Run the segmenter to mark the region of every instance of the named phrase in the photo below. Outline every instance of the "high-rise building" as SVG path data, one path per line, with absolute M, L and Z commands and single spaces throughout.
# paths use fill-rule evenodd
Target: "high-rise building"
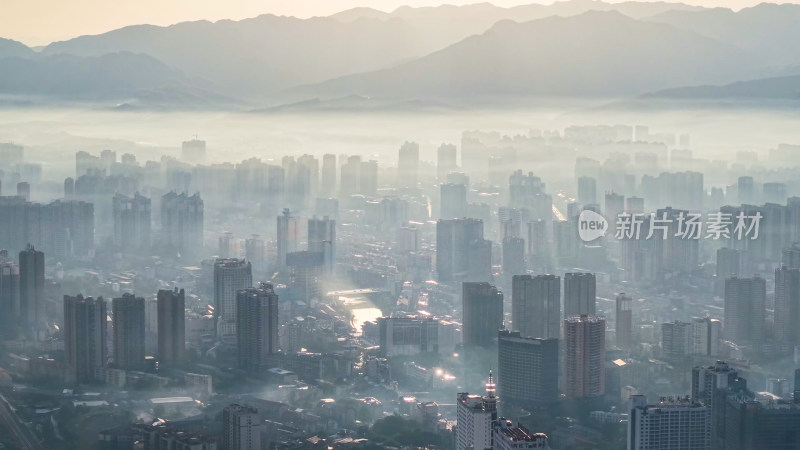
M 743 176 L 738 178 L 737 186 L 738 198 L 740 204 L 753 204 L 755 200 L 754 181 L 751 176 Z
M 235 340 L 237 333 L 237 295 L 238 291 L 253 287 L 252 274 L 252 267 L 250 263 L 241 259 L 216 259 L 214 266 L 214 307 L 217 336 L 229 341 Z
M 419 147 L 417 143 L 413 142 L 405 142 L 399 150 L 398 157 L 398 187 L 416 187 L 418 177 L 419 155 Z
M 483 220 L 469 218 L 464 219 L 441 220 L 437 221 L 436 238 L 436 268 L 439 281 L 447 282 L 464 280 L 473 281 L 491 281 L 491 242 L 483 238 Z
M 494 347 L 498 331 L 503 327 L 503 294 L 494 286 L 486 282 L 463 282 L 462 287 L 462 311 L 463 315 L 462 326 L 462 344 L 467 347 L 480 347 L 489 348 Z
M 320 191 L 328 195 L 333 195 L 336 191 L 337 171 L 336 154 L 323 154 L 321 173 L 321 180 Z
M 245 241 L 245 259 L 251 263 L 253 271 L 261 275 L 266 275 L 267 267 L 267 249 L 264 240 L 258 235 L 253 235 Z
M 791 268 L 800 268 L 800 243 L 796 243 L 791 246 L 783 249 L 782 254 L 782 265 Z M 800 216 L 800 198 L 797 198 L 796 204 L 798 207 L 798 216 Z M 800 217 L 798 217 L 798 226 L 800 226 Z
M 639 214 L 644 213 L 644 198 L 632 196 L 626 199 L 626 207 L 625 209 L 627 213 L 632 214 Z
M 118 368 L 129 370 L 142 370 L 145 363 L 145 299 L 126 292 L 123 296 L 112 300 L 114 365 Z
M 568 398 L 577 398 L 598 397 L 604 395 L 605 385 L 605 321 L 602 317 L 592 316 L 574 316 L 564 320 L 564 392 Z
M 532 433 L 525 427 L 520 424 L 514 425 L 511 420 L 502 417 L 493 423 L 493 450 L 514 450 L 537 449 L 549 449 L 547 435 L 543 433 Z
M 698 355 L 715 356 L 720 354 L 720 345 L 722 341 L 722 330 L 721 321 L 717 319 L 707 318 L 696 318 L 692 320 L 692 334 L 691 339 L 692 353 Z
M 466 217 L 467 212 L 467 187 L 461 184 L 444 183 L 440 185 L 440 218 L 445 219 L 453 219 Z
M 527 223 L 526 253 L 532 267 L 538 269 L 551 267 L 552 245 L 551 231 L 548 225 L 553 222 L 540 219 L 536 219 Z
M 285 195 L 286 173 L 282 166 L 274 165 L 267 165 L 267 195 L 272 198 L 281 199 Z
M 346 162 L 342 161 L 344 157 L 340 157 L 340 162 L 344 162 L 341 167 L 340 188 L 340 192 L 343 196 L 347 196 L 360 193 L 360 183 L 361 177 L 360 173 L 362 166 L 361 156 L 357 155 L 353 155 L 348 157 Z
M 497 411 L 497 399 L 495 395 L 495 385 L 490 371 L 489 381 L 486 386 L 486 396 L 466 393 L 458 393 L 456 401 L 457 414 L 456 435 L 456 450 L 488 450 L 493 448 L 492 441 L 492 428 L 498 418 Z
M 767 203 L 771 203 L 780 204 L 784 203 L 787 199 L 787 195 L 786 184 L 782 183 L 773 182 L 763 183 L 763 200 Z
M 159 343 L 158 322 L 158 295 L 145 298 L 145 351 L 147 355 L 158 355 L 159 353 L 158 347 Z
M 455 145 L 442 143 L 437 150 L 437 176 L 440 181 L 445 180 L 448 174 L 457 169 L 457 149 Z
M 11 142 L 0 143 L 0 165 L 9 165 L 18 164 L 23 163 L 25 151 L 23 146 L 15 144 Z
M 20 306 L 20 274 L 19 267 L 11 261 L 0 258 L 0 311 L 3 311 L 0 315 L 0 332 L 5 338 L 10 339 L 15 338 L 19 328 Z
M 716 274 L 717 278 L 724 280 L 731 277 L 737 277 L 743 275 L 746 271 L 744 265 L 744 254 L 741 250 L 724 247 L 717 250 L 716 257 L 717 266 L 716 269 Z
M 546 338 L 560 339 L 561 304 L 560 287 L 560 277 L 553 275 L 515 275 L 512 279 L 512 330 L 520 332 L 523 337 Z
M 502 249 L 503 253 L 502 266 L 503 272 L 506 277 L 525 273 L 526 269 L 525 260 L 525 243 L 524 239 L 517 237 L 507 237 L 503 239 Z
M 291 252 L 287 255 L 288 285 L 295 293 L 298 298 L 313 301 L 320 296 L 321 290 L 320 279 L 326 264 L 324 253 L 305 251 Z
M 712 448 L 722 450 L 783 450 L 800 448 L 800 405 L 764 392 L 755 393 L 746 389 L 746 380 L 741 380 L 738 386 L 724 390 L 720 398 L 720 418 L 723 422 L 721 436 Z
M 30 184 L 27 182 L 19 182 L 16 187 L 17 189 L 17 196 L 25 200 L 26 202 L 30 200 Z
M 389 357 L 400 355 L 416 355 L 421 353 L 438 352 L 439 346 L 439 320 L 428 317 L 381 317 L 377 319 L 379 338 L 380 352 L 382 356 Z
M 774 334 L 776 343 L 784 352 L 793 350 L 796 345 L 800 344 L 800 331 L 797 326 L 800 322 L 800 269 L 783 267 L 775 270 L 774 322 Z
M 74 179 L 70 177 L 67 177 L 64 182 L 64 200 L 74 200 L 75 190 L 74 183 L 75 185 Z
M 277 217 L 277 267 L 280 272 L 286 272 L 286 254 L 297 251 L 300 237 L 300 223 L 297 217 L 292 215 L 289 209 L 285 208 L 280 216 Z
M 523 407 L 553 402 L 558 399 L 558 358 L 559 354 L 558 339 L 529 338 L 521 336 L 520 332 L 512 332 L 501 329 L 498 336 L 498 393 L 505 403 L 513 403 Z
M 662 397 L 657 404 L 648 404 L 646 396 L 640 395 L 633 395 L 630 400 L 627 446 L 627 450 L 659 450 L 666 449 L 711 450 L 709 436 L 710 428 L 708 408 L 688 397 Z
M 64 339 L 65 361 L 69 371 L 77 382 L 86 382 L 94 379 L 94 369 L 107 365 L 107 343 L 106 339 L 107 325 L 106 304 L 102 297 L 95 299 L 91 297 L 85 298 L 80 294 L 76 296 L 64 296 Z
M 463 184 L 469 191 L 470 183 L 470 177 L 466 174 L 462 172 L 452 172 L 447 175 L 445 180 L 447 183 L 458 184 Z
M 653 209 L 657 206 L 664 205 L 672 205 L 677 208 L 695 211 L 702 209 L 704 195 L 703 182 L 703 173 L 687 171 L 674 173 L 662 172 L 658 176 L 644 175 L 641 181 L 641 191 L 648 204 L 648 209 Z
M 615 317 L 616 335 L 616 346 L 621 349 L 630 349 L 632 344 L 632 298 L 627 296 L 623 292 L 617 295 L 615 302 L 615 309 L 616 313 Z
M 205 161 L 206 151 L 206 144 L 205 140 L 193 139 L 191 140 L 182 142 L 182 148 L 181 157 L 183 161 L 194 163 L 199 163 Z
M 523 223 L 527 223 L 531 221 L 531 212 L 526 208 L 513 208 L 500 206 L 498 209 L 497 213 L 500 229 L 500 237 L 503 239 L 510 237 L 524 237 L 523 230 Z
M 370 160 L 368 161 L 362 161 L 360 165 L 359 181 L 359 193 L 363 195 L 372 197 L 377 194 L 378 184 L 378 162 L 375 160 Z
M 44 278 L 45 264 L 44 253 L 36 250 L 32 245 L 28 245 L 26 249 L 19 253 L 19 269 L 20 315 L 22 321 L 27 330 L 27 335 L 31 337 L 38 336 L 41 323 L 45 320 L 45 305 Z
M 793 397 L 793 401 L 796 403 L 800 403 L 800 368 L 794 370 Z
M 584 315 L 595 315 L 596 311 L 596 276 L 592 273 L 566 273 L 564 277 L 564 318 L 568 317 Z
M 546 186 L 540 177 L 535 176 L 532 172 L 525 174 L 520 170 L 516 170 L 509 178 L 509 203 L 511 207 L 527 208 L 531 210 L 533 219 L 551 220 L 552 216 L 552 197 L 545 192 Z
M 85 151 L 79 151 L 75 153 L 76 167 L 76 176 L 80 176 L 85 174 L 91 170 L 100 169 L 100 161 L 99 157 L 93 155 Z
M 161 201 L 161 217 L 160 215 L 163 242 L 167 247 L 178 252 L 183 256 L 195 256 L 201 254 L 203 247 L 204 213 L 204 204 L 199 193 L 189 196 L 185 193 L 178 194 L 173 191 L 162 196 Z
M 744 253 L 741 250 L 724 247 L 717 250 L 716 255 L 716 292 L 721 294 L 724 290 L 724 283 L 728 278 L 741 276 L 746 273 Z
M 578 202 L 584 205 L 597 204 L 597 183 L 595 179 L 590 177 L 578 177 Z
M 612 192 L 607 192 L 605 195 L 604 214 L 609 223 L 616 223 L 617 219 L 625 210 L 625 196 Z
M 112 166 L 117 162 L 117 155 L 116 151 L 108 150 L 110 149 L 106 149 L 101 151 L 100 155 L 100 159 L 101 167 L 106 170 L 109 171 Z
M 309 204 L 309 200 L 315 198 L 319 191 L 320 172 L 319 161 L 317 158 L 309 154 L 304 154 L 297 159 L 297 164 L 298 176 L 302 177 L 303 191 L 301 202 L 297 204 L 307 207 Z
M 308 220 L 308 251 L 323 254 L 324 266 L 327 273 L 332 273 L 334 268 L 336 247 L 336 221 L 326 216 L 322 218 L 317 218 L 316 216 Z
M 223 450 L 261 450 L 261 440 L 262 422 L 257 409 L 253 407 L 234 404 L 223 409 L 222 418 L 223 424 L 222 437 L 221 441 Z
M 232 232 L 226 231 L 218 239 L 218 256 L 221 258 L 230 258 L 237 257 L 239 253 L 239 241 L 235 239 Z
M 176 289 L 172 290 L 159 290 L 157 294 L 158 359 L 160 365 L 179 364 L 185 362 L 186 358 L 185 345 L 185 291 Z
M 757 347 L 763 343 L 764 334 L 766 283 L 764 279 L 759 277 L 747 278 L 740 278 L 735 277 L 726 279 L 724 293 L 724 326 L 725 338 L 739 345 L 750 345 Z
M 571 220 L 556 220 L 552 221 L 554 254 L 561 266 L 568 266 L 578 264 L 580 260 L 580 253 L 582 248 L 582 244 L 578 237 L 578 224 L 575 217 Z
M 662 323 L 662 350 L 664 358 L 677 359 L 686 357 L 692 352 L 692 324 L 677 320 L 675 322 Z
M 651 253 L 656 274 L 660 276 L 663 273 L 684 272 L 690 271 L 697 266 L 699 255 L 699 239 L 685 239 L 680 237 L 680 233 L 684 231 L 679 229 L 680 217 L 688 217 L 689 211 L 675 209 L 668 207 L 657 210 L 655 214 L 645 219 L 648 234 L 652 231 L 653 239 L 638 239 Z
M 117 193 L 113 198 L 114 245 L 122 251 L 142 250 L 149 249 L 151 244 L 151 203 L 150 199 L 141 195 L 137 191 L 133 198 Z
M 294 156 L 285 155 L 282 159 L 282 165 L 285 175 L 285 197 L 287 202 L 291 204 L 296 205 L 301 209 L 305 207 L 312 194 L 312 184 L 315 178 L 313 174 L 315 170 L 315 163 L 304 156 L 295 161 Z
M 41 240 L 42 244 L 40 250 L 47 252 L 49 248 L 53 255 L 62 258 L 72 256 L 93 256 L 94 248 L 94 229 L 95 216 L 93 204 L 81 201 L 65 201 L 57 200 L 46 206 L 50 211 L 50 220 L 40 224 L 43 235 Z
M 420 247 L 420 231 L 417 227 L 411 226 L 399 228 L 396 233 L 398 250 L 402 252 L 417 252 Z
M 723 362 L 718 362 L 715 366 L 693 369 L 693 397 L 698 398 L 707 398 L 705 405 L 711 409 L 711 448 L 715 450 L 741 450 L 758 449 L 779 450 L 800 448 L 800 405 L 796 400 L 786 400 L 771 392 L 754 392 L 748 389 L 747 380 L 740 377 Z M 695 395 L 698 384 L 706 390 L 699 395 Z
M 738 372 L 723 361 L 717 361 L 713 366 L 697 366 L 692 369 L 691 399 L 702 404 L 707 407 L 710 425 L 709 437 L 711 444 L 711 448 L 724 450 L 720 443 L 724 442 L 725 423 L 724 393 L 727 388 L 735 386 L 739 384 Z
M 788 395 L 792 395 L 789 386 L 790 384 L 788 379 L 782 378 L 768 378 L 766 381 L 766 392 L 775 395 L 779 397 L 785 397 Z
M 270 355 L 277 353 L 279 344 L 278 337 L 279 326 L 278 313 L 278 295 L 274 293 L 273 285 L 266 283 L 260 283 L 258 287 L 239 290 L 237 294 L 237 321 L 236 325 L 238 361 L 239 367 L 246 370 L 255 370 L 264 369 Z

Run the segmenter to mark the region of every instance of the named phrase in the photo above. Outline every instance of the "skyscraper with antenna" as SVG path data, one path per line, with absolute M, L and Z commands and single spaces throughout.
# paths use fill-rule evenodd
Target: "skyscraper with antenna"
M 497 401 L 496 392 L 496 385 L 494 382 L 492 368 L 489 372 L 489 377 L 486 386 L 486 395 L 484 398 L 485 408 L 486 410 L 494 412 L 494 419 L 496 419 L 496 412 L 497 410 L 496 405 Z
M 493 374 L 490 369 L 488 382 L 486 384 L 486 395 L 482 396 L 477 394 L 461 393 L 457 394 L 457 415 L 456 438 L 456 450 L 462 450 L 466 449 L 479 450 L 491 449 L 493 445 L 492 428 L 498 417 L 497 410 L 496 386 L 494 382 Z

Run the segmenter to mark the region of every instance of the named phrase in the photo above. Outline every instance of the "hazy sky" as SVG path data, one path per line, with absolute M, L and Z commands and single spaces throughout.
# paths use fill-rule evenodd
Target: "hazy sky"
M 317 15 L 325 15 L 358 6 L 367 6 L 382 10 L 389 11 L 401 5 L 424 6 L 443 4 L 466 4 L 479 2 L 480 0 L 433 1 L 429 0 L 0 0 L 0 37 L 15 39 L 30 45 L 42 45 L 55 40 L 61 40 L 84 34 L 97 34 L 127 25 L 146 23 L 164 25 L 190 20 L 241 19 L 267 13 L 305 17 Z M 736 9 L 755 4 L 762 0 L 685 0 L 685 2 L 707 6 L 724 6 Z M 495 5 L 505 6 L 530 3 L 551 3 L 551 0 L 491 0 Z

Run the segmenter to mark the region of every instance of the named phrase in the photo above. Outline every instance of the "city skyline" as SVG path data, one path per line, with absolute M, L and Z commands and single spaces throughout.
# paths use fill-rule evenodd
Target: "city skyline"
M 342 1 L 120 2 L 34 0 L 2 12 L 0 31 L 56 34 L 99 28 L 115 30 L 34 47 L 0 38 L 0 180 L 0 448 L 35 450 L 337 450 L 423 448 L 435 450 L 784 450 L 800 448 L 800 131 L 797 125 L 800 82 L 800 5 L 763 3 L 738 10 L 667 2 L 580 0 L 513 6 L 518 0 L 436 8 L 433 0 Z
M 520 408 L 539 420 L 551 414 L 573 414 L 582 424 L 581 439 L 590 439 L 599 424 L 611 425 L 610 449 L 627 437 L 630 450 L 642 450 L 676 439 L 701 450 L 723 449 L 735 438 L 720 435 L 721 414 L 744 409 L 750 412 L 739 421 L 756 427 L 740 436 L 746 442 L 770 442 L 767 421 L 781 414 L 781 430 L 800 420 L 798 388 L 783 363 L 800 345 L 790 327 L 800 310 L 797 296 L 800 225 L 800 184 L 782 168 L 800 147 L 782 145 L 761 158 L 770 175 L 755 170 L 758 154 L 739 153 L 720 170 L 685 168 L 707 164 L 688 149 L 689 135 L 657 132 L 643 125 L 575 125 L 557 133 L 531 133 L 510 139 L 492 131 L 464 131 L 459 146 L 436 146 L 456 153 L 426 164 L 415 141 L 398 140 L 394 162 L 363 165 L 362 154 L 284 155 L 278 160 L 206 163 L 206 142 L 196 139 L 179 158 L 138 159 L 133 153 L 75 151 L 68 177 L 49 171 L 19 144 L 0 143 L 0 240 L 14 251 L 0 251 L 0 303 L 22 327 L 5 330 L 3 336 L 29 356 L 5 355 L 9 369 L 30 382 L 74 386 L 92 382 L 134 393 L 178 387 L 179 396 L 151 398 L 141 414 L 161 414 L 174 419 L 152 431 L 161 438 L 209 443 L 231 439 L 230 431 L 189 433 L 170 411 L 228 407 L 222 426 L 234 426 L 240 411 L 248 417 L 237 449 L 254 450 L 255 434 L 269 428 L 266 409 L 230 401 L 256 386 L 304 391 L 322 380 L 341 380 L 352 390 L 366 381 L 379 388 L 374 397 L 325 396 L 304 405 L 323 416 L 355 400 L 372 428 L 384 426 L 375 411 L 395 409 L 383 388 L 429 389 L 417 399 L 402 394 L 398 414 L 441 439 L 453 432 L 457 442 L 485 441 L 485 448 L 504 450 L 520 441 L 530 448 L 565 447 L 564 427 L 504 418 Z M 643 233 L 585 241 L 578 232 L 586 210 L 598 216 L 636 214 Z M 567 172 L 525 171 L 481 162 L 513 157 L 514 166 L 538 168 L 543 157 L 564 146 L 584 148 L 582 155 L 562 151 Z M 96 430 L 104 438 L 122 442 L 145 431 L 124 421 L 121 428 Z M 690 214 L 719 220 L 703 223 L 711 238 L 683 236 Z M 654 432 L 651 425 L 691 417 L 694 425 L 673 435 Z M 570 404 L 596 407 L 588 418 L 569 410 Z M 64 358 L 48 349 L 64 340 Z M 749 360 L 759 361 L 764 372 L 752 372 Z M 468 394 L 479 386 L 486 386 L 487 396 Z M 159 201 L 155 218 L 149 214 L 152 199 Z M 754 175 L 744 175 L 739 167 L 746 161 Z M 247 381 L 232 384 L 223 371 Z M 767 292 L 774 293 L 774 311 L 767 305 Z M 445 426 L 453 418 L 468 430 Z M 541 402 L 559 413 L 533 408 Z M 391 367 L 403 357 L 403 372 Z M 362 191 L 365 170 L 370 188 Z M 458 215 L 444 206 L 457 203 Z

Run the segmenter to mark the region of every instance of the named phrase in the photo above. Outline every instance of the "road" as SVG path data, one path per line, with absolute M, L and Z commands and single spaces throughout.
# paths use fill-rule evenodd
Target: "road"
M 13 410 L 10 404 L 4 396 L 0 394 L 0 420 L 12 433 L 14 437 L 23 450 L 42 450 L 44 449 L 28 427 L 20 423 Z

